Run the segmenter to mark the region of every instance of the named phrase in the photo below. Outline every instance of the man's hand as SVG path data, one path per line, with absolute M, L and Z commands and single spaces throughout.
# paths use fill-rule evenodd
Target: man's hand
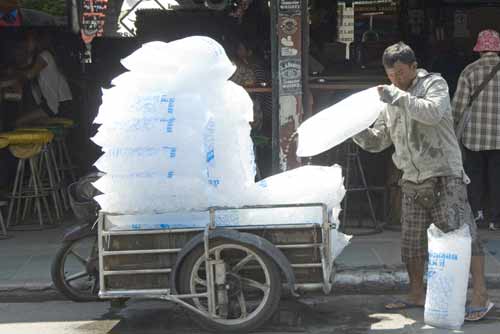
M 381 101 L 392 105 L 397 105 L 398 100 L 401 98 L 404 93 L 403 91 L 392 85 L 381 85 L 377 87 L 377 88 L 380 98 Z

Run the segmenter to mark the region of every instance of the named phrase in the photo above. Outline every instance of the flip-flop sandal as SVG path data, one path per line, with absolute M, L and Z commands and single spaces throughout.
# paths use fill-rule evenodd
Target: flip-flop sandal
M 415 304 L 407 301 L 401 300 L 397 300 L 385 305 L 385 309 L 388 310 L 399 310 L 415 308 L 422 308 L 425 306 L 423 305 Z
M 466 314 L 464 320 L 467 321 L 478 321 L 484 318 L 492 309 L 495 305 L 495 304 L 488 300 L 487 305 L 488 306 L 482 307 L 469 307 L 471 306 L 466 307 Z M 468 317 L 473 313 L 480 313 L 480 316 L 477 318 L 472 318 Z

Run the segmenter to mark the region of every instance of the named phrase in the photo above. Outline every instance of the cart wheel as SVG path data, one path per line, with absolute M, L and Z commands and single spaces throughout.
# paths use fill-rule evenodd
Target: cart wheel
M 99 300 L 98 296 L 99 286 L 97 239 L 97 235 L 90 235 L 80 239 L 64 243 L 57 253 L 55 258 L 52 264 L 51 271 L 52 280 L 56 288 L 69 299 L 78 302 L 86 302 Z
M 231 240 L 211 241 L 209 253 L 212 259 L 221 260 L 225 263 L 226 272 L 224 286 L 214 284 L 214 293 L 218 301 L 226 299 L 226 303 L 216 303 L 215 313 L 218 317 L 211 318 L 208 311 L 208 299 L 204 297 L 192 298 L 192 304 L 199 310 L 203 312 L 206 316 L 193 313 L 193 320 L 206 329 L 217 332 L 246 332 L 258 327 L 267 321 L 274 313 L 278 307 L 281 294 L 281 280 L 280 273 L 274 261 L 253 246 L 248 245 Z M 180 270 L 179 277 L 179 289 L 182 294 L 207 293 L 204 246 L 202 243 L 187 256 Z

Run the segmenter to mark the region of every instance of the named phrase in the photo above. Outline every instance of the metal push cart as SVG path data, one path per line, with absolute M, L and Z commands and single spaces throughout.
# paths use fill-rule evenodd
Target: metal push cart
M 98 223 L 99 271 L 100 298 L 156 298 L 175 302 L 192 311 L 193 318 L 203 328 L 219 332 L 240 332 L 257 328 L 270 318 L 278 307 L 283 288 L 295 296 L 310 290 L 321 290 L 327 295 L 331 290 L 334 272 L 331 242 L 332 229 L 336 228 L 335 221 L 329 220 L 327 207 L 323 204 L 251 206 L 238 208 L 211 208 L 207 211 L 140 215 L 126 215 L 101 212 Z

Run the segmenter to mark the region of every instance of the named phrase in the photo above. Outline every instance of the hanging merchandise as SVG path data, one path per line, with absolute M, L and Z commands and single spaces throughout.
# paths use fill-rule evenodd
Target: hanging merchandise
M 346 52 L 345 59 L 350 60 L 350 45 L 354 40 L 354 7 L 346 7 L 344 3 L 339 3 L 337 12 L 338 18 L 337 24 L 338 34 L 338 41 L 346 45 Z
M 425 20 L 425 14 L 423 10 L 421 9 L 410 9 L 412 10 L 408 10 L 408 22 L 410 30 L 411 35 L 420 35 L 422 34 L 424 30 Z
M 444 31 L 444 27 L 440 26 L 437 26 L 435 30 L 435 36 L 437 41 L 444 41 L 445 37 Z
M 84 0 L 83 3 L 82 24 L 82 28 L 81 32 L 82 38 L 86 44 L 90 43 L 94 37 L 102 36 L 103 32 L 108 0 Z
M 456 38 L 466 38 L 470 37 L 470 33 L 467 27 L 467 15 L 464 11 L 457 10 L 454 14 L 454 30 L 453 37 Z
M 85 63 L 92 63 L 91 48 L 91 42 L 96 37 L 102 36 L 103 34 L 105 20 L 108 0 L 83 0 L 82 6 L 81 37 L 85 44 L 84 58 L 81 60 Z

